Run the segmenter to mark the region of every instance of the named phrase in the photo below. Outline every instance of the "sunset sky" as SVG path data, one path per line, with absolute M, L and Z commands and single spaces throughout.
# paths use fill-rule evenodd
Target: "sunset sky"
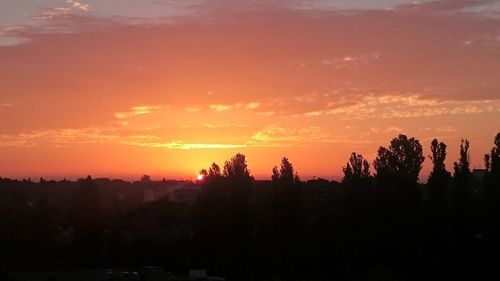
M 385 146 L 400 132 L 419 139 L 427 156 L 431 140 L 436 137 L 448 145 L 447 169 L 457 159 L 460 138 L 468 138 L 471 143 L 472 167 L 482 167 L 484 154 L 492 148 L 494 135 L 500 131 L 500 1 L 477 0 L 425 1 L 389 0 L 372 1 L 350 0 L 182 0 L 0 0 L 0 177 L 25 178 L 75 178 L 86 176 L 137 179 L 144 173 L 157 178 L 195 178 L 199 170 L 215 162 L 221 164 L 239 151 L 246 155 L 251 173 L 258 179 L 270 178 L 271 168 L 287 155 L 302 178 L 320 177 L 339 180 L 342 175 L 342 168 L 352 151 L 363 154 L 371 163 L 379 146 Z M 421 176 L 422 181 L 426 180 L 432 162 L 427 158 Z

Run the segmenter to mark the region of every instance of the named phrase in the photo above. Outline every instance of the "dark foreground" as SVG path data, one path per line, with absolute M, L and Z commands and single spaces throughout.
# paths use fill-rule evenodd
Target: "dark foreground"
M 367 162 L 359 155 L 353 154 L 344 169 L 345 177 L 341 183 L 319 179 L 305 182 L 299 180 L 285 157 L 280 168 L 273 169 L 272 181 L 255 181 L 248 171 L 244 155 L 238 154 L 225 164 L 223 171 L 215 164 L 202 172 L 206 178 L 201 182 L 151 181 L 148 176 L 137 182 L 88 178 L 75 181 L 16 181 L 0 178 L 0 280 L 174 280 L 181 278 L 192 280 L 208 280 L 211 275 L 229 280 L 498 280 L 500 272 L 500 148 L 492 151 L 487 169 L 469 171 L 467 148 L 463 142 L 459 160 L 455 163 L 453 177 L 444 167 L 443 147 L 435 143 L 432 157 L 434 168 L 427 184 L 419 184 L 417 180 L 423 159 L 419 142 L 400 135 L 387 149 L 381 148 L 374 163 L 376 176 L 370 175 Z M 149 265 L 169 274 L 152 279 L 144 271 Z M 188 275 L 191 269 L 204 269 L 205 274 Z M 128 272 L 124 275 L 106 275 L 108 270 Z

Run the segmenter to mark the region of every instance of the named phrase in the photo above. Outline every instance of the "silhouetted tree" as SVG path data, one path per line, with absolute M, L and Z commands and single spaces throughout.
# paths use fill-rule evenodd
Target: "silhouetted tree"
M 252 212 L 250 203 L 252 199 L 251 186 L 254 180 L 248 169 L 245 155 L 238 153 L 229 160 L 225 162 L 222 175 L 218 165 L 213 163 L 209 169 L 201 172 L 208 174 L 202 185 L 202 191 L 194 207 L 194 240 L 200 252 L 210 256 L 202 256 L 206 262 L 203 266 L 211 265 L 217 268 L 227 268 L 229 272 L 236 271 L 246 266 L 245 260 L 252 243 L 252 222 L 251 218 Z
M 224 186 L 222 181 L 223 179 L 220 168 L 216 163 L 212 163 L 208 170 L 203 168 L 200 172 L 201 175 L 203 175 L 204 179 L 203 178 L 204 183 L 203 187 L 206 188 L 215 188 Z
M 431 153 L 430 158 L 433 164 L 433 168 L 429 176 L 427 185 L 430 197 L 427 205 L 425 221 L 427 231 L 426 240 L 427 250 L 433 258 L 429 260 L 430 266 L 435 266 L 439 261 L 446 250 L 447 229 L 449 228 L 449 223 L 447 217 L 447 191 L 451 178 L 451 173 L 446 170 L 446 167 L 444 162 L 446 158 L 446 144 L 435 139 L 434 138 L 430 145 Z
M 432 140 L 431 145 L 431 155 L 428 157 L 432 160 L 433 168 L 429 177 L 428 184 L 430 191 L 431 200 L 434 207 L 441 206 L 441 208 L 445 208 L 446 190 L 449 182 L 451 178 L 451 173 L 447 171 L 444 162 L 446 158 L 446 145 L 442 142 L 438 142 L 437 138 Z
M 278 171 L 278 166 L 274 166 L 272 172 L 272 196 L 269 208 L 271 212 L 270 228 L 271 232 L 268 238 L 268 243 L 275 251 L 274 258 L 280 261 L 287 260 L 288 264 L 297 262 L 301 253 L 302 238 L 303 232 L 303 215 L 302 196 L 299 175 L 295 172 L 292 164 L 287 157 L 283 157 Z M 284 263 L 278 261 L 277 266 L 283 269 Z
M 431 153 L 433 153 L 429 156 L 433 163 L 433 169 L 431 173 L 431 177 L 435 174 L 446 172 L 445 163 L 444 163 L 446 156 L 446 149 L 447 145 L 442 142 L 438 142 L 437 138 L 432 140 L 431 145 Z
M 382 147 L 379 148 L 377 157 L 374 162 L 374 167 L 377 172 L 376 176 L 377 182 L 383 188 L 388 188 L 393 192 L 395 187 L 401 189 L 406 188 L 414 188 L 417 186 L 418 176 L 425 158 L 422 154 L 422 147 L 419 141 L 413 138 L 409 138 L 405 135 L 400 134 L 398 137 L 393 139 L 388 148 Z
M 202 169 L 200 172 L 200 174 L 204 176 L 207 179 L 213 180 L 222 176 L 221 171 L 219 165 L 212 163 L 208 169 L 208 172 L 207 169 Z
M 238 153 L 228 161 L 226 161 L 224 165 L 223 176 L 233 183 L 246 184 L 250 184 L 253 179 L 248 169 L 245 155 L 241 154 L 242 153 Z
M 209 167 L 208 176 L 210 177 L 214 177 L 216 178 L 221 176 L 221 170 L 219 166 L 215 163 L 212 163 L 210 169 Z
M 274 166 L 272 171 L 272 175 L 271 179 L 274 184 L 283 185 L 288 186 L 286 185 L 291 185 L 296 184 L 300 182 L 300 179 L 298 175 L 294 170 L 293 166 L 289 161 L 287 157 L 283 157 L 281 162 L 281 166 L 279 172 L 277 166 Z
M 272 181 L 254 181 L 248 169 L 244 155 L 237 154 L 220 167 L 215 163 L 199 172 L 207 179 L 194 183 L 181 182 L 194 188 L 201 186 L 200 195 L 193 205 L 161 199 L 148 203 L 142 202 L 144 188 L 151 185 L 169 191 L 171 182 L 164 179 L 162 183 L 127 182 L 118 180 L 84 178 L 77 181 L 39 181 L 0 179 L 0 279 L 8 278 L 6 272 L 51 268 L 76 268 L 80 265 L 95 267 L 138 268 L 146 264 L 159 263 L 173 272 L 180 272 L 190 268 L 207 268 L 212 274 L 223 276 L 230 280 L 442 280 L 488 280 L 497 275 L 500 256 L 500 198 L 499 174 L 500 133 L 495 138 L 493 148 L 485 158 L 486 172 L 483 189 L 471 190 L 463 179 L 481 177 L 483 171 L 471 172 L 469 158 L 469 142 L 463 139 L 460 148 L 460 156 L 454 166 L 454 181 L 446 169 L 446 145 L 436 140 L 431 141 L 429 157 L 434 164 L 427 185 L 431 194 L 430 200 L 417 204 L 421 188 L 425 195 L 425 186 L 418 184 L 418 175 L 423 161 L 419 142 L 401 135 L 391 141 L 390 146 L 380 148 L 375 163 L 376 177 L 370 176 L 370 165 L 360 154 L 352 153 L 343 168 L 344 176 L 341 184 L 320 178 L 301 182 L 288 158 L 281 158 L 281 165 L 273 168 Z
M 208 171 L 205 169 L 201 169 L 199 173 L 201 175 L 206 179 L 208 176 Z
M 470 174 L 470 156 L 468 151 L 469 149 L 470 144 L 468 140 L 467 139 L 463 139 L 461 140 L 460 151 L 460 156 L 458 161 L 454 162 L 454 165 L 455 175 L 462 173 L 466 174 Z
M 494 139 L 494 145 L 491 150 L 490 154 L 485 154 L 485 163 L 486 173 L 484 177 L 485 205 L 485 216 L 487 219 L 486 225 L 487 237 L 490 239 L 495 239 L 492 237 L 499 237 L 500 231 L 500 225 L 497 223 L 500 219 L 500 133 L 497 133 Z M 497 244 L 497 249 L 500 248 Z
M 378 228 L 383 234 L 385 240 L 381 241 L 377 247 L 384 247 L 384 250 L 395 259 L 394 262 L 409 253 L 417 254 L 418 248 L 419 213 L 420 199 L 420 192 L 418 188 L 418 176 L 421 169 L 424 158 L 422 154 L 422 147 L 419 141 L 401 134 L 398 137 L 393 139 L 388 148 L 380 147 L 374 165 L 376 172 L 376 190 L 378 209 L 377 220 Z
M 468 255 L 471 250 L 475 232 L 476 232 L 477 215 L 472 195 L 470 182 L 471 178 L 470 161 L 469 148 L 470 142 L 466 139 L 462 139 L 461 141 L 458 161 L 454 162 L 454 186 L 451 195 L 452 202 L 451 207 L 451 225 L 450 242 L 453 246 L 452 248 L 458 251 L 455 255 Z
M 370 165 L 368 161 L 364 159 L 362 155 L 353 152 L 350 156 L 348 161 L 343 169 L 344 175 L 342 183 L 345 188 L 346 204 L 346 208 L 351 210 L 354 212 L 362 212 L 369 207 L 371 196 L 372 179 L 370 175 Z
M 485 154 L 484 157 L 485 169 L 488 173 L 490 171 L 491 167 L 491 165 L 490 154 Z
M 342 187 L 342 196 L 335 208 L 339 214 L 336 224 L 337 228 L 329 230 L 334 233 L 336 239 L 346 242 L 345 245 L 340 245 L 340 248 L 347 253 L 345 259 L 352 259 L 346 263 L 349 263 L 352 269 L 356 271 L 358 264 L 352 261 L 356 259 L 349 253 L 356 252 L 369 259 L 369 239 L 375 234 L 372 227 L 368 227 L 374 223 L 374 219 L 372 216 L 374 212 L 373 203 L 372 177 L 370 175 L 370 165 L 368 161 L 364 159 L 362 155 L 352 152 L 348 161 L 343 169 L 344 175 L 341 185 Z
M 278 182 L 280 177 L 280 173 L 277 167 L 278 166 L 274 166 L 272 170 L 272 172 L 271 179 L 273 183 L 277 183 Z
M 461 142 L 459 156 L 459 160 L 454 163 L 454 174 L 455 186 L 456 190 L 460 195 L 458 196 L 465 196 L 469 193 L 471 172 L 470 168 L 469 141 L 466 139 L 462 139 Z
M 151 181 L 151 177 L 148 175 L 145 175 L 141 176 L 140 180 L 143 182 L 149 182 Z
M 494 145 L 495 145 L 491 150 L 490 154 L 486 154 L 484 158 L 485 162 L 485 167 L 487 171 L 491 174 L 500 174 L 500 133 L 497 133 L 494 140 Z
M 500 133 L 497 133 L 494 140 L 495 147 L 493 149 L 492 147 L 491 164 L 491 171 L 494 173 L 500 173 Z
M 369 170 L 370 166 L 367 160 L 363 159 L 363 156 L 354 152 L 350 155 L 349 161 L 343 169 L 344 175 L 343 182 L 347 182 L 353 179 L 361 179 L 370 177 L 370 172 Z

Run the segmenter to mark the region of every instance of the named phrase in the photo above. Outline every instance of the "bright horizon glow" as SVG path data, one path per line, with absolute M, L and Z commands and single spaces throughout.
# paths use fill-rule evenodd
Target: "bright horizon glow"
M 75 1 L 11 1 L 0 10 L 0 177 L 19 178 L 76 178 L 84 176 L 138 179 L 143 173 L 158 178 L 195 180 L 194 174 L 214 162 L 221 166 L 238 152 L 246 155 L 251 173 L 257 179 L 270 179 L 272 167 L 288 156 L 302 180 L 318 177 L 341 180 L 343 167 L 352 151 L 359 153 L 372 163 L 380 146 L 387 146 L 399 133 L 419 139 L 428 157 L 433 137 L 448 144 L 446 167 L 450 172 L 458 156 L 460 138 L 470 139 L 471 168 L 483 168 L 483 155 L 491 150 L 500 118 L 500 81 L 497 76 L 500 68 L 500 18 L 495 17 L 500 1 L 422 1 L 396 0 L 362 1 L 257 1 L 187 0 L 177 5 L 165 5 L 165 1 Z M 419 179 L 425 182 L 432 165 L 427 157 Z
M 197 180 L 200 181 L 204 179 L 204 176 L 200 174 L 200 175 L 197 176 Z

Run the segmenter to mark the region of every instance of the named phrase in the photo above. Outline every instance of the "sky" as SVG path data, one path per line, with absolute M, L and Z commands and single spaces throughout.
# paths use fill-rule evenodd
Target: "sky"
M 434 137 L 448 145 L 447 169 L 457 160 L 461 137 L 470 139 L 472 167 L 483 168 L 483 155 L 491 149 L 495 135 L 500 129 L 500 1 L 487 0 L 417 1 L 395 0 L 366 1 L 338 0 L 181 0 L 0 0 L 0 177 L 23 178 L 75 178 L 86 176 L 137 179 L 143 174 L 151 175 L 153 179 L 166 178 L 194 179 L 199 170 L 215 162 L 221 165 L 239 151 L 246 155 L 251 173 L 258 179 L 270 178 L 272 168 L 286 155 L 303 179 L 318 177 L 340 180 L 344 166 L 351 152 L 360 153 L 371 162 L 375 159 L 378 147 L 387 145 L 399 133 L 420 139 L 426 157 Z M 431 167 L 430 159 L 426 158 L 420 178 L 425 182 Z

